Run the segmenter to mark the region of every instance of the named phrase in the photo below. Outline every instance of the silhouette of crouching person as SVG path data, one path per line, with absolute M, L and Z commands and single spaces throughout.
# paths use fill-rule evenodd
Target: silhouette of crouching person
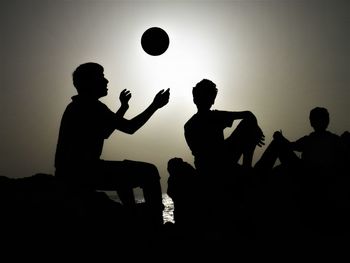
M 124 206 L 131 209 L 135 204 L 133 188 L 142 187 L 146 206 L 155 225 L 161 225 L 163 221 L 162 212 L 164 208 L 162 201 L 162 195 L 159 172 L 153 164 L 143 162 L 127 160 L 121 161 L 108 161 L 100 159 L 105 140 L 116 130 L 129 134 L 133 134 L 145 124 L 156 111 L 168 103 L 170 92 L 162 90 L 157 93 L 152 102 L 145 110 L 131 119 L 125 119 L 124 115 L 128 109 L 131 93 L 125 89 L 121 92 L 119 98 L 122 106 L 114 113 L 98 99 L 107 95 L 107 87 L 108 81 L 105 77 L 103 66 L 92 62 L 79 65 L 73 73 L 73 83 L 78 93 L 67 106 L 62 117 L 55 157 L 55 175 L 71 186 L 87 189 L 108 190 L 116 190 Z
M 198 208 L 198 193 L 197 188 L 198 186 L 196 181 L 197 179 L 197 171 L 190 164 L 186 162 L 181 158 L 176 157 L 169 160 L 168 163 L 167 169 L 169 173 L 168 182 L 167 195 L 172 199 L 174 206 L 174 217 L 175 225 L 181 230 L 194 230 L 194 228 L 198 223 L 198 219 L 200 218 Z

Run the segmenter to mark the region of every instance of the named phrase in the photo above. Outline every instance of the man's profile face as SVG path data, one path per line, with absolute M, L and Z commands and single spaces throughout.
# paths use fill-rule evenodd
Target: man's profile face
M 107 85 L 109 81 L 106 79 L 103 72 L 96 72 L 91 78 L 89 81 L 89 88 L 92 94 L 93 95 L 98 98 L 100 98 L 106 96 L 108 92 Z

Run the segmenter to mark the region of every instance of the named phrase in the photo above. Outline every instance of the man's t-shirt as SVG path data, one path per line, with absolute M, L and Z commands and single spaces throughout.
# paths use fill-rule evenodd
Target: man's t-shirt
M 341 142 L 340 136 L 339 136 L 328 131 L 324 131 L 322 132 L 313 132 L 308 135 L 301 138 L 294 142 L 294 149 L 302 153 L 301 158 L 307 166 L 323 169 L 332 169 L 338 167 L 343 162 L 344 154 L 344 149 Z
M 187 143 L 195 159 L 195 163 L 196 167 L 202 164 L 208 164 L 209 161 L 214 163 L 221 160 L 226 157 L 225 148 L 224 129 L 232 126 L 233 121 L 232 114 L 230 112 L 214 110 L 203 113 L 197 113 L 190 118 L 186 123 L 184 127 L 185 137 Z
M 115 114 L 104 104 L 100 101 L 82 97 L 79 95 L 72 97 L 72 101 L 67 107 L 62 117 L 57 146 L 55 158 L 55 165 L 56 169 L 65 170 L 79 169 L 93 164 L 99 160 L 101 155 L 104 141 L 104 139 L 108 138 L 115 128 Z

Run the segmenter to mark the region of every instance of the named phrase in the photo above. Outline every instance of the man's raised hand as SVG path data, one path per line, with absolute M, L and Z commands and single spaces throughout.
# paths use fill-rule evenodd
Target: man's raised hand
M 131 97 L 131 92 L 129 90 L 125 89 L 123 89 L 120 94 L 119 97 L 119 101 L 120 99 L 121 104 L 127 106 L 129 101 Z
M 168 87 L 168 89 L 164 91 L 164 89 L 160 90 L 156 95 L 153 100 L 152 104 L 158 109 L 166 105 L 169 101 L 170 94 L 170 90 Z

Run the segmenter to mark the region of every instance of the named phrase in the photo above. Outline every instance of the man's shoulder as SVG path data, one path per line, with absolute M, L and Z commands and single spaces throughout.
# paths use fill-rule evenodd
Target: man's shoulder
M 327 138 L 340 139 L 340 136 L 330 131 L 327 130 L 320 133 L 321 132 L 313 132 L 309 134 L 309 137 L 318 137 L 323 136 L 321 137 Z
M 307 139 L 311 142 L 318 143 L 322 142 L 324 143 L 336 145 L 340 143 L 341 143 L 341 137 L 338 135 L 332 132 L 328 131 L 325 131 L 321 133 L 315 132 L 310 133 Z
M 341 137 L 337 134 L 330 131 L 326 131 L 326 132 L 328 135 L 329 136 L 335 138 L 339 138 Z
M 211 110 L 204 114 L 199 114 L 197 113 L 191 116 L 191 118 L 185 123 L 185 127 L 197 124 L 197 123 L 201 123 L 214 122 L 230 119 L 231 119 L 230 114 L 231 113 L 227 111 L 217 110 Z
M 94 108 L 95 107 L 100 108 L 104 108 L 108 109 L 107 105 L 100 101 L 101 100 L 96 99 L 92 99 L 80 97 L 80 96 L 77 95 L 72 97 L 72 102 L 71 100 L 70 104 L 79 107 L 90 107 Z
M 193 115 L 188 119 L 184 125 L 185 129 L 193 124 L 194 121 L 196 117 L 196 114 Z
M 98 115 L 109 115 L 114 114 L 104 103 L 98 100 L 89 100 L 81 98 L 78 96 L 73 96 L 71 101 L 66 107 L 65 111 L 65 115 L 87 115 L 91 114 Z
M 211 110 L 210 112 L 211 116 L 215 117 L 216 118 L 231 118 L 232 114 L 232 112 L 230 111 L 220 110 L 214 109 L 216 110 Z

